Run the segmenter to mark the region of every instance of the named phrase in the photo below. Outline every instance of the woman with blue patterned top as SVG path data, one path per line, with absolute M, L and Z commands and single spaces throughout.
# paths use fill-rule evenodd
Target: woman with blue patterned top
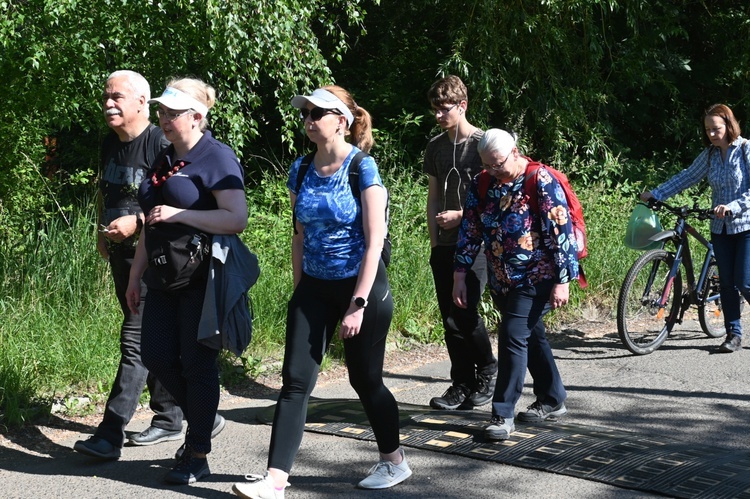
M 385 267 L 381 257 L 386 230 L 386 192 L 372 156 L 363 157 L 358 168 L 359 196 L 355 196 L 350 185 L 349 172 L 352 160 L 360 150 L 367 152 L 373 145 L 370 113 L 356 104 L 347 90 L 337 86 L 325 86 L 307 96 L 297 95 L 291 102 L 299 110 L 307 135 L 317 148 L 298 191 L 297 177 L 303 158 L 299 158 L 292 164 L 287 185 L 296 216 L 295 233 L 292 240 L 292 259 L 295 289 L 288 305 L 285 354 L 282 371 L 283 383 L 276 407 L 266 475 L 247 475 L 249 483 L 236 483 L 232 490 L 242 498 L 282 498 L 293 462 L 301 444 L 309 397 L 314 387 L 324 354 L 336 333 L 343 343 L 350 383 L 357 393 L 370 423 L 380 452 L 380 460 L 357 486 L 368 489 L 388 488 L 405 480 L 411 473 L 399 441 L 399 415 L 396 400 L 384 384 L 382 375 L 387 335 L 392 317 L 393 303 Z
M 506 440 L 515 429 L 514 420 L 515 406 L 521 396 L 527 367 L 532 376 L 536 401 L 518 415 L 518 421 L 531 422 L 555 420 L 567 412 L 564 404 L 566 393 L 549 344 L 546 338 L 543 317 L 549 310 L 563 306 L 568 302 L 570 281 L 577 278 L 579 270 L 576 244 L 565 195 L 561 186 L 545 167 L 520 154 L 514 136 L 503 130 L 489 129 L 477 146 L 483 165 L 492 178 L 486 192 L 480 194 L 479 181 L 481 174 L 474 178 L 466 202 L 456 250 L 453 297 L 457 307 L 466 306 L 465 276 L 484 242 L 488 265 L 491 296 L 502 318 L 498 333 L 498 376 L 492 404 L 492 418 L 483 431 L 488 440 Z M 536 167 L 536 194 L 526 193 L 527 166 Z M 529 203 L 530 196 L 535 196 L 537 203 Z
M 641 199 L 647 201 L 652 198 L 663 201 L 707 178 L 712 191 L 712 209 L 714 216 L 710 226 L 711 236 L 720 278 L 720 296 L 723 308 L 727 337 L 718 350 L 722 352 L 734 352 L 741 349 L 742 328 L 739 292 L 750 303 L 750 155 L 750 147 L 746 144 L 747 140 L 741 137 L 741 129 L 731 109 L 723 104 L 714 104 L 705 111 L 703 119 L 705 148 L 688 168 L 675 175 L 652 191 L 646 191 L 641 194 Z

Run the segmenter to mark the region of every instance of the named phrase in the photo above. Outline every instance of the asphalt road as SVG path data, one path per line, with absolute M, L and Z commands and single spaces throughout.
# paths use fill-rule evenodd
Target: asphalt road
M 630 355 L 605 323 L 601 323 L 603 337 L 582 337 L 575 329 L 553 337 L 553 347 L 569 396 L 567 421 L 578 424 L 625 430 L 643 436 L 667 436 L 693 446 L 720 446 L 729 452 L 748 451 L 750 430 L 750 398 L 747 387 L 750 353 L 746 350 L 732 354 L 714 353 L 721 340 L 705 338 L 696 324 L 680 326 L 656 353 L 642 357 Z M 231 396 L 222 401 L 220 411 L 228 421 L 227 427 L 217 438 L 209 460 L 212 476 L 192 486 L 169 486 L 161 479 L 171 466 L 178 441 L 150 447 L 126 447 L 119 462 L 97 462 L 70 450 L 74 442 L 93 430 L 83 426 L 40 448 L 0 447 L 0 496 L 10 498 L 68 498 L 191 497 L 212 498 L 233 497 L 231 483 L 243 480 L 244 473 L 260 473 L 265 469 L 271 426 L 256 423 L 257 412 L 274 404 L 273 395 L 260 400 Z M 404 483 L 386 491 L 361 491 L 354 487 L 377 458 L 375 443 L 306 432 L 286 494 L 288 499 L 329 497 L 404 498 L 574 497 L 579 498 L 631 498 L 651 495 L 594 481 L 409 447 L 405 451 L 414 475 Z M 399 402 L 426 405 L 430 398 L 443 392 L 447 385 L 448 363 L 440 360 L 400 373 L 388 373 L 387 382 Z M 322 398 L 357 398 L 345 380 L 319 385 L 312 396 Z M 140 431 L 146 428 L 150 415 L 142 410 L 129 426 L 128 431 Z M 518 410 L 533 402 L 529 379 Z M 489 405 L 477 410 L 489 411 Z

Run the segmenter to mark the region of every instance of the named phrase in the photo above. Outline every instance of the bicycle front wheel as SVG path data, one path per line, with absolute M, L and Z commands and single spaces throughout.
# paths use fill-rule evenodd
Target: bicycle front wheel
M 701 303 L 698 309 L 699 322 L 704 333 L 710 337 L 717 338 L 726 334 L 724 319 L 723 309 L 720 297 L 720 289 L 718 269 L 714 260 L 709 265 L 704 286 L 701 295 Z
M 674 259 L 673 255 L 663 250 L 651 250 L 641 255 L 631 267 L 626 276 L 621 288 L 618 300 L 617 319 L 618 333 L 624 345 L 634 354 L 643 355 L 651 353 L 660 347 L 670 332 L 679 311 L 682 289 L 681 270 L 677 274 L 673 282 L 669 283 L 669 275 Z M 668 296 L 664 306 L 659 306 L 659 302 L 665 292 Z

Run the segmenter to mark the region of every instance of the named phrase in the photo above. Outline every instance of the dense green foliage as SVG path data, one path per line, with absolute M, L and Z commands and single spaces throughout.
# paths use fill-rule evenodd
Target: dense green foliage
M 46 236 L 37 240 L 36 249 L 25 258 L 1 269 L 0 304 L 3 320 L 0 324 L 0 424 L 14 424 L 32 418 L 37 410 L 48 411 L 52 401 L 70 401 L 83 396 L 99 402 L 108 392 L 119 362 L 119 325 L 122 318 L 106 265 L 95 250 L 95 214 L 91 209 L 74 212 L 69 225 L 58 220 L 50 225 Z M 224 386 L 236 381 L 239 372 L 243 376 L 274 368 L 281 356 L 285 330 L 286 304 L 292 290 L 290 257 L 291 217 L 283 176 L 268 174 L 248 195 L 252 221 L 242 237 L 257 255 L 263 272 L 251 292 L 255 315 L 253 341 L 240 362 L 230 354 L 223 355 Z M 396 306 L 389 340 L 406 349 L 415 343 L 442 341 L 442 328 L 434 297 L 432 278 L 428 268 L 429 248 L 425 221 L 426 181 L 405 173 L 385 172 L 384 178 L 394 199 L 390 229 L 394 242 L 393 262 L 388 270 Z M 601 185 L 578 190 L 586 209 L 591 255 L 584 263 L 590 285 L 584 292 L 574 284 L 571 305 L 551 316 L 551 326 L 593 316 L 600 320 L 610 320 L 619 287 L 627 267 L 637 256 L 621 244 L 633 199 Z M 485 309 L 489 327 L 494 327 L 497 317 L 488 301 Z M 334 354 L 340 349 L 340 343 L 334 343 Z
M 750 33 L 750 6 L 747 2 L 678 0 L 474 0 L 464 3 L 444 0 L 89 0 L 0 0 L 0 70 L 8 90 L 0 114 L 0 257 L 0 405 L 6 420 L 18 421 L 30 399 L 66 395 L 71 391 L 105 392 L 116 362 L 118 312 L 104 266 L 95 253 L 92 202 L 98 171 L 99 144 L 107 131 L 102 118 L 100 96 L 106 75 L 117 69 L 133 69 L 147 76 L 156 95 L 170 76 L 195 75 L 219 90 L 210 125 L 219 139 L 231 145 L 246 163 L 251 222 L 245 237 L 259 256 L 264 272 L 254 294 L 258 323 L 250 360 L 276 354 L 284 329 L 284 307 L 290 291 L 288 199 L 283 175 L 294 154 L 306 148 L 290 99 L 293 94 L 335 81 L 348 88 L 375 119 L 377 145 L 373 152 L 391 189 L 395 262 L 390 272 L 397 302 L 393 329 L 400 342 L 439 340 L 429 272 L 414 273 L 425 261 L 424 178 L 419 176 L 422 152 L 435 127 L 425 95 L 429 85 L 447 72 L 460 75 L 470 89 L 469 120 L 476 125 L 517 130 L 526 153 L 569 172 L 586 208 L 592 257 L 585 263 L 591 288 L 574 294 L 574 314 L 589 307 L 608 312 L 632 253 L 621 247 L 621 231 L 635 193 L 687 165 L 701 148 L 701 110 L 715 101 L 729 104 L 742 122 L 750 115 L 750 103 L 746 98 L 750 77 L 745 45 Z

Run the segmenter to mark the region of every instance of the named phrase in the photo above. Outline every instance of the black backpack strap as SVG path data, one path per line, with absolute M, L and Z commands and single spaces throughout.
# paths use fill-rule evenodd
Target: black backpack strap
M 359 184 L 359 167 L 362 160 L 368 156 L 368 154 L 360 150 L 352 159 L 350 163 L 349 170 L 349 182 L 352 193 L 355 198 L 360 199 L 361 195 Z
M 302 185 L 305 176 L 314 157 L 315 152 L 311 152 L 302 158 L 295 181 L 296 181 L 295 195 L 298 195 Z M 294 235 L 298 234 L 296 227 L 296 202 L 293 211 L 293 225 Z

